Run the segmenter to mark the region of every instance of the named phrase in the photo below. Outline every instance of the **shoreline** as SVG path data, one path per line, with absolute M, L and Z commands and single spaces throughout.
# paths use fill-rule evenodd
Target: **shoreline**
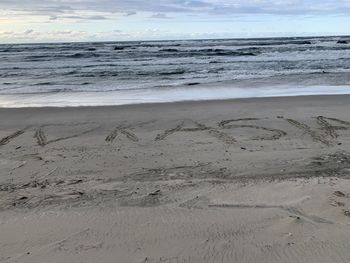
M 349 83 L 350 79 L 350 75 L 346 73 L 335 73 L 323 74 L 319 73 L 313 75 L 311 79 L 309 75 L 294 75 L 279 77 L 277 76 L 269 78 L 240 80 L 234 81 L 226 81 L 210 83 L 199 83 L 196 85 L 188 85 L 168 86 L 160 88 L 128 89 L 95 92 L 91 91 L 34 93 L 32 94 L 8 94 L 0 95 L 0 108 L 52 107 L 104 106 L 135 105 L 139 104 L 160 103 L 186 102 L 200 101 L 257 98 L 306 96 L 329 95 L 339 95 L 350 94 Z
M 113 105 L 98 105 L 66 106 L 51 106 L 17 107 L 0 107 L 0 111 L 9 110 L 47 109 L 72 109 L 107 108 L 127 108 L 153 106 L 159 106 L 189 104 L 196 104 L 217 103 L 224 102 L 222 103 L 233 102 L 249 102 L 253 101 L 274 100 L 281 100 L 285 99 L 287 101 L 290 99 L 300 99 L 302 100 L 323 98 L 325 99 L 329 98 L 346 97 L 350 97 L 350 93 L 346 93 L 342 94 L 326 94 L 304 95 L 281 96 L 263 97 L 258 97 L 236 98 L 196 100 L 173 101 L 167 102 L 150 102 L 129 104 Z

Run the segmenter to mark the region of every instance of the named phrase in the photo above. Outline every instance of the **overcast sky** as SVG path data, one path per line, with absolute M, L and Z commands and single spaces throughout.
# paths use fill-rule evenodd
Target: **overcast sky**
M 65 0 L 0 0 L 0 42 L 4 43 L 21 42 L 81 41 L 103 41 L 163 39 L 204 38 L 253 37 L 286 36 L 321 35 L 350 35 L 350 0 L 186 0 Z

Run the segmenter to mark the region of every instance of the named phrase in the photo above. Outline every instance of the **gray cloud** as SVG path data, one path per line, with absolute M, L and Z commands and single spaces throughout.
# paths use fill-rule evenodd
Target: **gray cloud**
M 38 31 L 29 29 L 24 31 L 0 31 L 0 43 L 22 43 L 41 42 L 82 41 L 105 41 L 113 39 L 114 40 L 126 40 L 149 39 L 159 39 L 167 33 L 167 31 L 163 31 L 152 29 L 145 29 L 141 31 L 126 32 L 122 30 L 116 29 L 107 31 L 97 32 L 93 32 L 95 33 L 79 30 L 60 30 L 42 31 Z
M 142 0 L 102 0 L 98 1 L 88 0 L 48 0 L 44 1 L 40 0 L 0 0 L 0 7 L 2 10 L 23 11 L 36 15 L 47 15 L 56 18 L 66 15 L 74 16 L 80 12 L 97 12 L 109 14 L 118 13 L 122 13 L 128 16 L 133 15 L 139 12 L 151 12 L 157 14 L 173 13 L 177 12 L 188 13 L 229 14 L 258 13 L 295 14 L 332 13 L 350 13 L 350 1 L 348 0 L 285 0 L 188 0 L 160 0 L 156 1 Z M 91 16 L 90 20 L 96 20 L 99 18 Z M 107 17 L 101 16 L 101 20 Z
M 123 16 L 129 17 L 127 16 L 132 16 L 137 14 L 137 13 L 133 11 L 132 12 L 128 12 Z
M 150 18 L 159 19 L 169 19 L 171 18 L 166 15 L 167 14 L 159 13 L 155 13 L 157 14 L 153 14 Z

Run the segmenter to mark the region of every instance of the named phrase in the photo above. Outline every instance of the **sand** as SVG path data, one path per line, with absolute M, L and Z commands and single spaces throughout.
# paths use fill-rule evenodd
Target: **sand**
M 164 262 L 168 263 L 201 262 L 350 262 L 350 96 L 315 96 L 173 103 L 107 107 L 0 109 L 0 262 L 80 262 Z

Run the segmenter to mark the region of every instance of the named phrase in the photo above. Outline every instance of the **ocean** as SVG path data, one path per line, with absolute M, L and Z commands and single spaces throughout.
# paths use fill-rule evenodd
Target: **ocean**
M 214 40 L 195 40 L 80 43 L 30 44 L 10 44 L 0 45 L 0 107 L 53 106 L 113 105 L 192 100 L 219 99 L 255 97 L 306 95 L 315 94 L 350 94 L 350 37 L 305 37 L 301 38 L 228 39 Z

